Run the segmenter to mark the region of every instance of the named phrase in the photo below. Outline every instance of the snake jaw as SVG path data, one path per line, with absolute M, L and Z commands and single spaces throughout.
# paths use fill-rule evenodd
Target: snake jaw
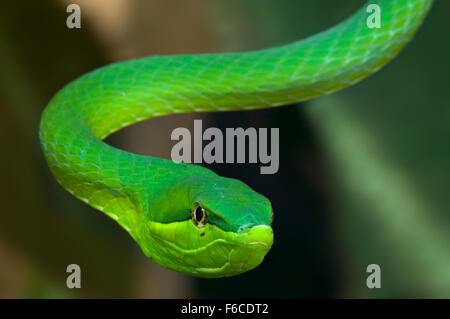
M 208 278 L 214 278 L 237 275 L 257 267 L 263 260 L 273 243 L 273 232 L 271 227 L 266 225 L 258 225 L 245 229 L 241 233 L 224 231 L 215 225 L 208 224 L 202 229 L 197 228 L 191 221 L 183 221 L 167 224 L 149 222 L 149 237 L 146 241 L 148 255 L 160 264 L 168 268 L 193 276 Z M 158 247 L 165 247 L 165 249 L 158 249 Z M 186 234 L 190 234 L 187 239 Z
M 271 227 L 266 225 L 257 225 L 246 230 L 237 236 L 236 241 L 241 244 L 231 251 L 229 258 L 230 264 L 233 271 L 233 275 L 248 271 L 258 266 L 263 260 L 268 251 L 271 249 L 273 242 L 273 231 Z
M 210 268 L 200 267 L 195 269 L 200 273 L 197 276 L 208 278 L 212 278 L 237 275 L 248 271 L 257 267 L 263 260 L 265 256 L 272 246 L 273 242 L 273 232 L 271 227 L 266 225 L 257 225 L 238 234 L 234 240 L 235 247 L 230 250 L 228 257 L 228 261 L 220 267 Z

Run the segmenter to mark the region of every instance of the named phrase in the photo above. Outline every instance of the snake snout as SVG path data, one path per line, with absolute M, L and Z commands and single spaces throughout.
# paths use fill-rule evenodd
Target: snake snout
M 273 231 L 271 227 L 267 225 L 256 225 L 258 226 L 254 226 L 247 232 L 245 240 L 245 244 L 250 245 L 261 245 L 270 249 L 273 243 Z
M 267 225 L 258 225 L 250 228 L 246 231 L 242 232 L 236 239 L 238 246 L 231 252 L 229 261 L 232 267 L 239 273 L 245 272 L 258 266 L 263 260 L 267 253 L 272 247 L 274 237 L 272 228 Z

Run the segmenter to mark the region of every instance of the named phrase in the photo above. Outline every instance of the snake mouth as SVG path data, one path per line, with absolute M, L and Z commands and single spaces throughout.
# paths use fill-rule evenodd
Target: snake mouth
M 257 267 L 263 260 L 273 243 L 273 232 L 271 227 L 267 225 L 258 225 L 244 229 L 240 232 L 227 232 L 209 223 L 203 228 L 198 228 L 190 221 L 177 222 L 169 224 L 163 224 L 156 222 L 149 222 L 149 233 L 158 245 L 153 245 L 154 250 L 148 252 L 148 256 L 152 257 L 159 263 L 169 268 L 194 276 L 206 278 L 214 278 L 237 275 Z
M 254 245 L 259 245 L 270 248 L 273 243 L 273 232 L 271 227 L 267 225 L 258 225 L 250 228 L 246 231 L 244 231 L 240 234 L 238 236 L 236 241 L 245 245 L 251 246 Z
M 229 259 L 231 268 L 237 273 L 245 272 L 258 266 L 263 260 L 265 256 L 272 246 L 273 242 L 273 231 L 271 227 L 266 225 L 257 225 L 238 235 L 236 241 L 241 244 L 231 251 Z
M 229 250 L 228 260 L 220 267 L 208 268 L 202 267 L 196 269 L 202 277 L 207 277 L 211 278 L 221 276 L 232 276 L 243 273 L 252 269 L 261 264 L 265 256 L 272 246 L 273 242 L 273 231 L 271 227 L 266 225 L 256 225 L 242 232 L 235 237 L 233 241 L 233 248 Z

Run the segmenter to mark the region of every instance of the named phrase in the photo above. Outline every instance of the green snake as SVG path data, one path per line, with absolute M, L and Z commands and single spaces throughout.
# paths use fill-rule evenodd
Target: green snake
M 56 180 L 70 193 L 117 221 L 134 239 L 146 255 L 167 268 L 194 276 L 210 278 L 236 275 L 258 267 L 273 244 L 272 220 L 274 215 L 270 201 L 239 180 L 221 177 L 204 167 L 152 157 L 133 154 L 113 147 L 102 141 L 108 135 L 130 124 L 154 117 L 176 113 L 259 109 L 289 104 L 314 98 L 347 87 L 372 74 L 392 59 L 410 41 L 429 11 L 434 0 L 373 0 L 348 19 L 330 29 L 303 40 L 291 44 L 258 51 L 212 54 L 154 56 L 116 63 L 100 68 L 80 77 L 64 87 L 52 98 L 42 115 L 40 126 L 40 141 L 49 167 Z M 369 19 L 376 19 L 374 5 L 380 6 L 381 27 L 369 27 Z

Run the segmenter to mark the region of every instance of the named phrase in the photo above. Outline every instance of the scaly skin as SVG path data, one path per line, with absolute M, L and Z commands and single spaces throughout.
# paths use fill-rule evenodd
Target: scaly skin
M 292 44 L 260 51 L 236 53 L 160 56 L 155 56 L 113 64 L 96 70 L 73 81 L 56 94 L 43 113 L 40 129 L 41 144 L 49 166 L 57 181 L 72 194 L 116 220 L 137 242 L 145 254 L 164 266 L 189 275 L 204 277 L 232 276 L 252 269 L 260 264 L 273 243 L 273 233 L 271 228 L 272 210 L 270 201 L 238 180 L 223 178 L 200 166 L 174 163 L 168 160 L 132 154 L 105 144 L 102 139 L 123 127 L 145 119 L 173 113 L 212 111 L 245 110 L 277 106 L 307 100 L 351 85 L 373 73 L 393 58 L 413 36 L 425 17 L 432 4 L 433 0 L 378 0 L 367 3 L 380 5 L 382 12 L 382 29 L 367 28 L 367 5 L 347 20 L 331 29 L 304 40 Z M 196 202 L 206 209 L 208 220 L 204 228 L 197 227 L 191 218 L 191 210 Z

